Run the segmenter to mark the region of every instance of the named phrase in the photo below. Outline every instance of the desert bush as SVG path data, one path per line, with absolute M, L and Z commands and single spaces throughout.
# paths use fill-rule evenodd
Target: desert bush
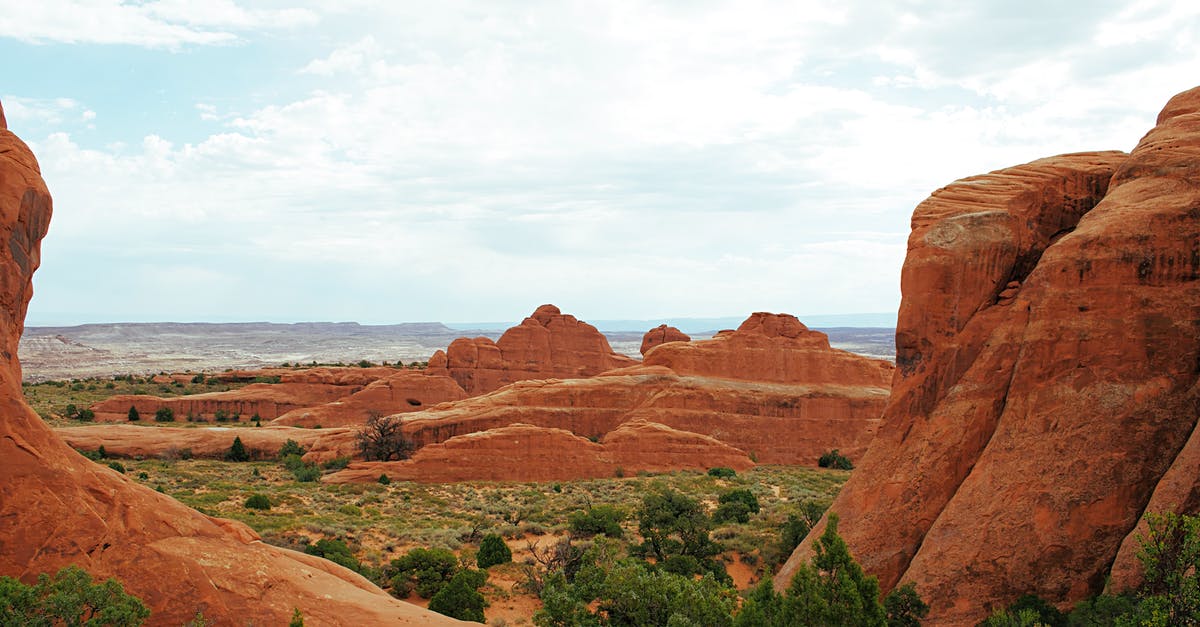
M 583 511 L 574 512 L 568 515 L 568 527 L 573 536 L 586 537 L 603 534 L 613 538 L 619 538 L 624 534 L 620 524 L 626 517 L 625 512 L 613 505 L 598 505 Z
M 149 609 L 136 597 L 126 593 L 121 583 L 111 578 L 99 583 L 93 583 L 91 576 L 79 566 L 71 565 L 60 570 L 51 577 L 44 573 L 39 576 L 36 584 L 30 586 L 8 576 L 0 577 L 0 625 L 103 625 L 117 627 L 132 627 L 142 625 L 150 614 Z
M 421 598 L 431 598 L 445 586 L 459 569 L 459 562 L 454 553 L 446 549 L 438 548 L 431 549 L 417 548 L 411 550 L 403 556 L 392 560 L 389 566 L 384 568 L 384 577 L 388 579 L 394 595 L 403 599 L 414 589 Z
M 736 472 L 734 469 L 726 467 L 715 467 L 709 469 L 706 473 L 710 476 L 718 478 L 731 478 L 736 476 Z
M 818 461 L 819 467 L 826 468 L 830 468 L 844 470 L 853 470 L 853 463 L 846 457 L 840 454 L 839 449 L 834 449 L 821 455 Z
M 346 468 L 349 464 L 351 460 L 349 457 L 341 456 L 343 457 L 336 457 L 321 464 L 321 468 L 325 470 L 340 470 Z
M 429 610 L 458 619 L 483 623 L 485 619 L 483 611 L 487 604 L 483 596 L 477 591 L 486 581 L 486 573 L 482 571 L 468 570 L 462 570 L 455 574 L 447 585 L 431 598 L 428 606 Z
M 249 461 L 250 457 L 239 436 L 236 436 L 230 448 L 225 455 L 225 460 L 233 462 L 244 462 Z
M 303 456 L 307 451 L 294 440 L 288 438 L 281 447 L 277 456 L 281 459 L 289 455 Z M 258 420 L 257 413 L 255 419 Z
M 479 551 L 476 557 L 478 567 L 485 570 L 491 566 L 504 563 L 508 563 L 512 561 L 512 555 L 511 551 L 502 538 L 496 534 L 488 534 L 483 536 L 480 545 Z
M 244 504 L 245 507 L 250 509 L 265 510 L 269 510 L 272 505 L 269 499 L 266 495 L 259 493 L 255 493 L 247 498 Z
M 366 422 L 356 435 L 356 445 L 359 452 L 366 461 L 379 461 L 402 460 L 408 458 L 415 449 L 415 445 L 404 435 L 401 429 L 402 423 L 400 418 L 396 416 L 383 416 L 377 413 L 372 413 Z
M 305 548 L 305 553 L 322 557 L 357 572 L 361 572 L 362 567 L 358 560 L 354 557 L 348 545 L 343 540 L 323 538 Z
M 734 521 L 741 523 L 748 523 L 751 514 L 760 512 L 760 505 L 756 497 L 749 489 L 736 489 L 721 495 L 719 499 L 719 505 L 713 516 L 713 522 L 722 523 Z
M 175 419 L 173 410 L 169 407 L 159 407 L 155 413 L 155 422 L 173 422 Z
M 125 474 L 126 470 L 123 464 L 117 461 L 111 461 L 108 463 L 108 467 L 122 474 Z
M 138 411 L 135 406 L 131 405 L 127 414 L 128 421 L 134 422 L 140 420 L 140 415 Z

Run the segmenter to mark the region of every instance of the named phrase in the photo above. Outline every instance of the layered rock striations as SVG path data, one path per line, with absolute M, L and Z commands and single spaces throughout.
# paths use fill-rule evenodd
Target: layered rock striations
M 150 625 L 180 625 L 193 619 L 198 612 L 218 624 L 285 624 L 297 607 L 311 624 L 454 624 L 458 622 L 394 599 L 359 575 L 328 561 L 264 544 L 253 531 L 240 523 L 208 517 L 82 457 L 61 441 L 23 401 L 17 347 L 31 290 L 31 276 L 39 264 L 40 244 L 51 217 L 51 200 L 34 157 L 26 145 L 0 124 L 0 237 L 9 243 L 0 254 L 0 461 L 0 574 L 33 581 L 38 573 L 55 571 L 68 564 L 77 564 L 98 577 L 116 577 L 151 608 Z
M 755 466 L 746 453 L 709 437 L 635 419 L 622 424 L 597 443 L 566 430 L 517 423 L 490 430 L 468 434 L 422 448 L 409 460 L 394 462 L 360 462 L 325 478 L 329 483 L 374 482 L 385 474 L 391 479 L 431 482 L 448 482 L 474 480 L 543 481 L 622 476 L 626 473 L 670 471 L 684 469 L 704 469 L 719 465 L 744 471 Z
M 886 590 L 909 580 L 933 607 L 929 624 L 971 624 L 1025 593 L 1035 594 L 1063 605 L 1100 592 L 1111 572 L 1116 584 L 1135 584 L 1134 537 L 1144 511 L 1197 511 L 1196 424 L 1200 401 L 1200 89 L 1177 95 L 1130 156 L 1117 152 L 1064 155 L 955 182 L 916 207 L 902 279 L 903 298 L 897 328 L 897 375 L 879 434 L 832 506 L 851 551 Z M 775 581 L 783 588 L 824 527 L 822 522 L 801 545 Z
M 509 329 L 495 342 L 487 338 L 459 338 L 452 342 L 445 352 L 439 350 L 430 358 L 426 374 L 452 377 L 470 396 L 492 391 L 513 382 L 529 379 L 589 377 L 608 370 L 637 364 L 636 360 L 613 352 L 606 338 L 594 327 L 568 314 L 563 314 L 553 305 L 542 305 L 520 324 Z
M 403 370 L 373 382 L 355 393 L 321 405 L 290 410 L 274 420 L 272 424 L 309 427 L 362 426 L 373 414 L 388 415 L 418 411 L 445 402 L 467 399 L 467 393 L 451 377 L 435 375 L 431 376 L 416 370 Z

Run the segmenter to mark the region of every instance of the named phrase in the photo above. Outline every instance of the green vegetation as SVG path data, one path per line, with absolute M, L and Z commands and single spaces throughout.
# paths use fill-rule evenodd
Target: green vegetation
M 52 577 L 44 573 L 39 576 L 36 585 L 29 586 L 9 577 L 0 577 L 0 625 L 44 626 L 61 625 L 128 627 L 142 625 L 150 613 L 140 599 L 126 593 L 122 585 L 113 578 L 100 583 L 93 583 L 91 576 L 78 566 L 71 565 L 60 570 Z
M 131 405 L 127 414 L 127 419 L 131 422 L 135 422 L 140 421 L 140 415 L 138 411 L 135 406 Z
M 415 449 L 414 444 L 408 440 L 401 430 L 402 421 L 396 416 L 383 416 L 376 413 L 372 413 L 356 435 L 356 445 L 364 460 L 385 461 L 407 459 Z
M 205 392 L 224 391 L 244 387 L 247 383 L 222 383 L 214 379 L 210 380 L 214 385 L 180 383 L 169 385 L 163 385 L 152 382 L 150 376 L 120 375 L 111 377 L 98 377 L 65 381 L 47 381 L 36 383 L 23 383 L 23 390 L 26 400 L 39 415 L 54 426 L 71 426 L 71 420 L 94 420 L 94 413 L 87 407 L 118 394 L 147 394 L 165 398 L 171 398 Z
M 841 470 L 853 470 L 853 463 L 846 457 L 840 454 L 839 449 L 834 449 L 821 455 L 818 461 L 818 466 L 822 468 L 831 468 Z
M 239 436 L 236 436 L 230 448 L 225 456 L 225 460 L 232 462 L 246 462 L 250 460 L 250 457 Z
M 719 505 L 713 516 L 713 521 L 718 524 L 733 521 L 740 523 L 749 523 L 750 515 L 759 513 L 760 505 L 756 497 L 749 489 L 736 489 L 721 495 L 719 499 Z
M 393 559 L 389 565 L 383 569 L 383 577 L 390 585 L 394 596 L 404 598 L 414 591 L 423 598 L 431 598 L 443 588 L 459 570 L 459 562 L 454 553 L 447 549 L 439 548 L 430 549 L 416 548 L 397 559 Z
M 323 539 L 305 547 L 305 553 L 322 557 L 356 572 L 362 572 L 362 564 L 354 557 L 350 548 L 344 541 L 336 539 Z
M 731 468 L 725 467 L 715 467 L 710 469 L 706 472 L 710 476 L 718 478 L 731 478 L 736 476 L 736 471 Z
M 246 508 L 260 510 L 269 510 L 271 507 L 270 499 L 265 495 L 260 493 L 255 493 L 247 498 L 244 504 Z
M 303 616 L 301 612 L 298 608 L 294 608 L 293 614 L 288 624 L 288 627 L 304 627 L 304 623 Z
M 155 413 L 155 422 L 173 422 L 175 418 L 173 410 L 168 407 L 159 407 Z
M 622 537 L 623 533 L 621 524 L 626 518 L 625 512 L 619 508 L 611 505 L 599 505 L 586 510 L 571 513 L 568 517 L 568 526 L 572 535 L 579 537 L 589 537 L 599 534 L 603 534 L 615 539 Z
M 477 566 L 481 569 L 486 569 L 494 565 L 508 563 L 512 561 L 512 555 L 511 551 L 504 541 L 502 537 L 494 533 L 484 535 L 480 542 L 480 546 L 477 555 Z
M 485 620 L 483 611 L 487 604 L 484 598 L 477 590 L 486 582 L 487 574 L 481 571 L 471 570 L 461 570 L 454 575 L 446 586 L 445 586 L 430 599 L 428 609 L 458 619 L 483 623 Z

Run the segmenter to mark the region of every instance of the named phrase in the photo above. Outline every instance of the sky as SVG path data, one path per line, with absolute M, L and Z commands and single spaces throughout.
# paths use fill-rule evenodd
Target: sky
M 641 2 L 620 0 L 251 2 L 247 1 L 0 0 L 0 95 L 9 125 L 36 152 L 55 204 L 27 321 L 31 325 L 124 321 L 353 321 L 373 323 L 519 320 L 546 302 L 586 320 L 734 316 L 763 311 L 813 315 L 896 311 L 911 209 L 936 189 L 963 177 L 1066 152 L 1133 148 L 1170 96 L 1200 83 L 1200 3 L 1144 1 L 717 1 Z

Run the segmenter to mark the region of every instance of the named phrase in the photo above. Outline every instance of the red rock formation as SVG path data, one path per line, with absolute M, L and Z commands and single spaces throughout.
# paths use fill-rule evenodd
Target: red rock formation
M 321 405 L 288 411 L 274 420 L 272 424 L 310 427 L 319 425 L 325 427 L 362 425 L 374 413 L 386 415 L 418 411 L 445 402 L 464 399 L 468 396 L 453 379 L 443 376 L 429 376 L 418 370 L 404 370 L 374 382 L 352 395 Z
M 235 437 L 240 437 L 252 459 L 273 459 L 287 440 L 292 439 L 311 452 L 304 457 L 308 461 L 322 461 L 340 456 L 353 457 L 356 453 L 354 429 L 306 429 L 283 427 L 241 428 L 233 427 L 201 427 L 197 428 L 140 426 L 131 424 L 93 425 L 56 428 L 55 433 L 74 449 L 85 451 L 97 451 L 101 445 L 110 456 L 125 458 L 157 458 L 176 459 L 185 454 L 197 458 L 223 459 Z
M 151 608 L 151 625 L 178 625 L 193 619 L 198 610 L 218 624 L 284 625 L 297 607 L 311 624 L 459 624 L 455 621 L 396 600 L 357 574 L 327 561 L 262 543 L 254 532 L 239 523 L 205 516 L 80 456 L 63 443 L 23 401 L 17 347 L 31 290 L 31 276 L 39 264 L 40 246 L 51 216 L 51 200 L 33 156 L 25 144 L 8 130 L 0 130 L 0 239 L 9 243 L 0 252 L 0 461 L 0 574 L 32 582 L 40 572 L 51 572 L 74 562 L 99 578 L 116 577 Z
M 148 395 L 116 395 L 91 405 L 99 422 L 127 422 L 129 407 L 136 407 L 142 420 L 152 421 L 158 409 L 166 407 L 173 411 L 176 421 L 185 421 L 189 416 L 202 417 L 210 422 L 219 410 L 231 415 L 238 414 L 243 421 L 251 420 L 256 413 L 262 420 L 272 420 L 290 411 L 310 407 L 343 398 L 360 390 L 360 386 L 306 383 L 285 383 L 271 384 L 263 383 L 250 385 L 234 390 L 165 398 Z
M 745 471 L 755 466 L 745 453 L 711 438 L 644 421 L 630 421 L 611 432 L 598 444 L 565 430 L 517 423 L 491 430 L 467 434 L 419 449 L 411 459 L 405 461 L 356 463 L 323 479 L 330 483 L 375 482 L 382 473 L 394 480 L 429 482 L 447 482 L 477 480 L 510 481 L 545 481 L 605 477 L 642 471 L 655 472 L 723 466 Z
M 640 352 L 643 356 L 651 349 L 666 342 L 688 342 L 692 338 L 675 327 L 664 324 L 647 331 L 644 337 L 640 348 Z
M 752 315 L 746 331 L 731 332 L 711 341 L 666 344 L 649 351 L 646 362 L 653 362 L 660 353 L 686 348 L 685 356 L 674 361 L 705 376 L 682 375 L 662 366 L 642 366 L 616 370 L 588 379 L 523 381 L 480 397 L 408 415 L 405 430 L 419 444 L 437 443 L 458 435 L 493 429 L 517 422 L 564 429 L 589 437 L 602 437 L 627 420 L 639 418 L 712 437 L 754 455 L 759 462 L 814 465 L 822 453 L 836 447 L 856 460 L 872 437 L 888 395 L 889 363 L 818 346 L 824 334 L 798 332 L 803 328 L 792 316 Z M 759 370 L 789 383 L 747 381 L 734 366 L 751 362 L 738 351 L 750 351 L 767 365 Z M 761 331 L 764 319 L 796 330 L 792 337 Z M 827 370 L 860 376 L 843 384 L 829 384 Z M 722 379 L 710 373 L 731 375 Z
M 902 280 L 903 299 L 897 328 L 898 374 L 879 435 L 833 505 L 849 548 L 886 589 L 909 580 L 933 607 L 930 624 L 970 624 L 1023 593 L 1033 593 L 1064 605 L 1100 591 L 1111 568 L 1123 583 L 1133 583 L 1130 534 L 1147 508 L 1195 509 L 1197 484 L 1195 430 L 1200 401 L 1200 166 L 1200 88 L 1177 96 L 1128 158 L 1120 153 L 1069 154 L 961 181 L 939 191 L 916 209 Z M 819 524 L 775 581 L 782 587 L 824 526 Z
M 893 368 L 890 363 L 831 348 L 825 334 L 807 329 L 794 315 L 761 313 L 752 314 L 736 331 L 722 331 L 711 340 L 663 345 L 645 353 L 644 364 L 666 366 L 678 373 L 718 378 L 782 383 L 885 387 L 890 385 Z
M 606 338 L 592 326 L 560 311 L 554 305 L 542 305 L 519 325 L 508 329 L 496 343 L 485 337 L 471 339 L 458 338 L 444 352 L 438 351 L 429 359 L 427 374 L 450 376 L 471 396 L 492 391 L 512 382 L 528 379 L 589 377 L 611 369 L 637 364 L 636 360 L 613 352 Z

